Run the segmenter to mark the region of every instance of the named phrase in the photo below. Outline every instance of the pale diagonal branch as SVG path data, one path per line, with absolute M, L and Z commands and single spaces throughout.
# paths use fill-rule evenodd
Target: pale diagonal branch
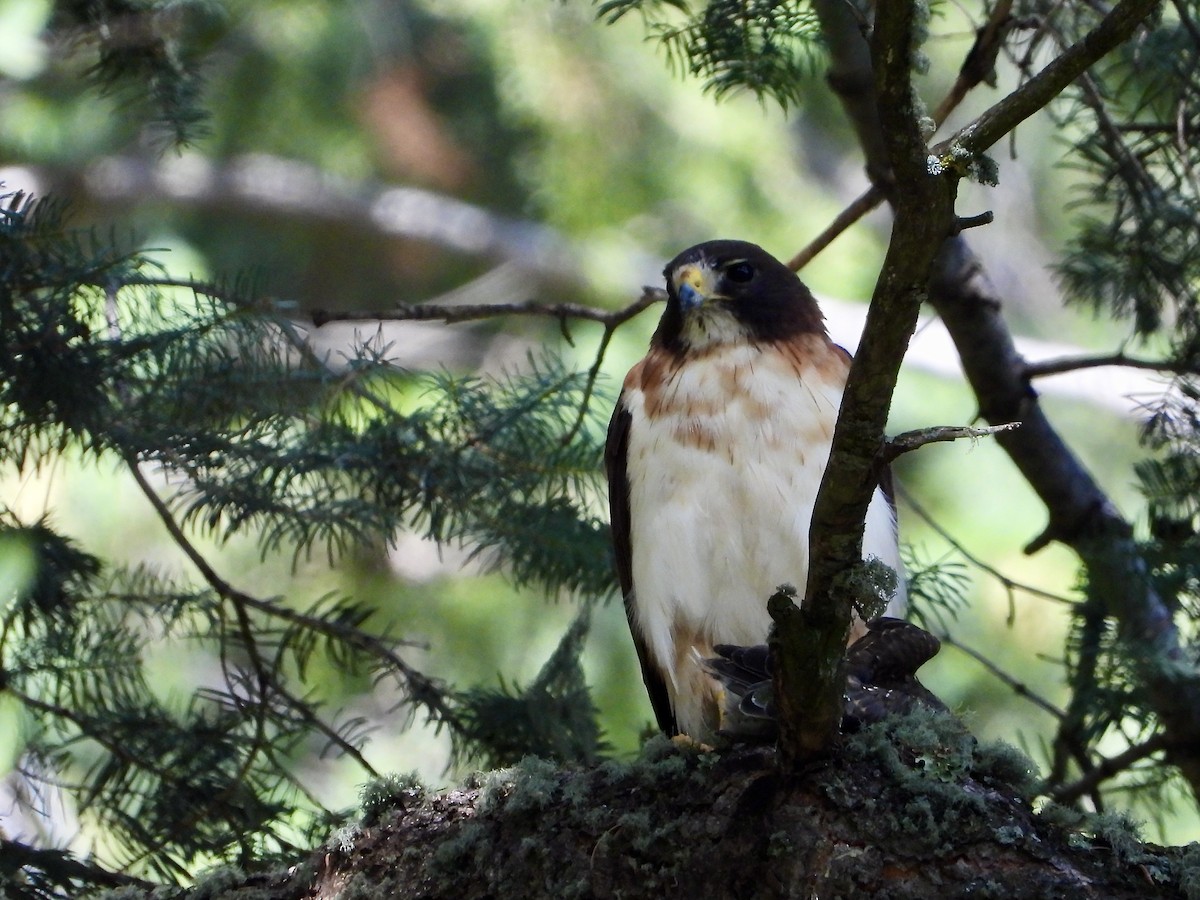
M 963 439 L 977 440 L 1019 427 L 1019 421 L 1000 425 L 981 427 L 957 426 L 938 426 L 907 431 L 895 436 L 887 441 L 879 452 L 878 459 L 881 466 L 888 465 L 901 455 L 918 449 L 930 443 L 947 442 Z

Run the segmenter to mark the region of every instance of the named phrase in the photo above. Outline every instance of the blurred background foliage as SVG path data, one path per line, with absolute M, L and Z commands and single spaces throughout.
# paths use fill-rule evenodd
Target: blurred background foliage
M 163 117 L 157 96 L 128 81 L 90 78 L 96 47 L 66 54 L 64 43 L 92 39 L 86 3 L 0 0 L 0 178 L 6 189 L 69 201 L 69 224 L 148 255 L 177 278 L 243 278 L 287 309 L 334 360 L 365 341 L 392 373 L 385 389 L 400 409 L 420 409 L 431 389 L 420 373 L 497 375 L 522 369 L 547 347 L 578 371 L 592 365 L 602 331 L 597 324 L 514 318 L 451 326 L 342 321 L 311 325 L 312 312 L 376 311 L 415 302 L 580 302 L 616 310 L 659 281 L 662 262 L 688 245 L 718 236 L 750 239 L 787 259 L 866 186 L 860 154 L 816 63 L 786 116 L 775 103 L 734 91 L 716 102 L 700 80 L 673 69 L 636 15 L 602 26 L 591 4 L 495 0 L 248 0 L 172 4 L 192 58 L 148 60 L 145 65 L 198 66 L 170 98 L 197 115 Z M 237 589 L 303 607 L 329 592 L 352 597 L 370 611 L 369 623 L 422 645 L 406 654 L 413 666 L 462 689 L 534 684 L 584 602 L 569 591 L 546 592 L 491 570 L 469 545 L 437 545 L 402 527 L 391 540 L 359 544 L 330 565 L 323 553 L 263 552 L 250 536 L 221 540 L 201 529 L 196 545 Z M 1063 125 L 1042 118 L 1024 125 L 1001 154 L 999 188 L 963 187 L 961 212 L 996 211 L 996 223 L 972 236 L 1019 334 L 1052 342 L 1029 351 L 1107 350 L 1129 338 L 1128 327 L 1064 304 L 1047 266 L 1067 239 L 1076 173 L 1061 166 Z M 898 475 L 907 495 L 963 547 L 1008 579 L 1070 597 L 1077 577 L 1074 556 L 1056 545 L 1026 557 L 1021 548 L 1043 529 L 1043 508 L 1001 452 L 987 442 L 931 446 L 901 459 Z M 145 567 L 187 583 L 196 575 L 123 468 L 68 450 L 19 473 L 3 471 L 3 500 L 26 524 L 42 517 L 110 566 Z M 917 563 L 945 565 L 966 580 L 966 601 L 947 622 L 957 640 L 1051 703 L 1065 698 L 1061 660 L 1069 615 L 1063 604 L 1006 585 L 964 557 L 908 503 L 900 503 L 901 535 Z M 1098 376 L 1042 385 L 1054 421 L 1130 520 L 1145 521 L 1129 466 L 1139 455 L 1137 405 L 1121 396 L 1154 384 Z M 430 785 L 449 784 L 474 763 L 453 754 L 448 735 L 392 711 L 395 698 L 331 667 L 321 689 L 345 716 L 360 716 L 375 731 L 363 754 L 380 771 L 415 771 Z M 1046 765 L 1051 719 L 970 656 L 950 646 L 925 669 L 924 681 L 984 738 L 1004 737 Z M 609 753 L 631 754 L 651 719 L 619 602 L 594 607 L 582 665 Z M 838 240 L 801 273 L 830 309 L 835 337 L 850 344 L 887 240 L 888 216 L 878 211 Z M 890 430 L 972 422 L 976 411 L 946 349 L 932 343 L 901 375 Z M 922 87 L 931 101 L 945 93 L 974 37 L 974 23 L 958 5 L 940 4 L 926 49 L 932 61 Z M 20 785 L 10 776 L 0 822 L 13 837 L 43 831 L 82 848 L 104 844 L 60 797 L 35 816 L 10 798 Z M 149 645 L 154 690 L 176 703 L 211 676 L 212 660 L 200 649 L 167 641 Z M 333 808 L 349 806 L 365 776 L 353 760 L 322 757 L 316 744 L 301 744 L 292 759 L 319 800 Z M 650 310 L 618 330 L 604 361 L 592 437 L 598 438 L 623 373 L 643 352 L 657 315 Z M 1193 808 L 1141 802 L 1136 792 L 1123 799 L 1168 842 L 1200 839 Z M 0 699 L 0 771 L 17 764 L 25 725 L 16 704 Z M 11 540 L 0 548 L 0 586 L 6 594 L 29 577 L 29 554 Z M 964 121 L 999 95 L 983 87 L 957 115 Z M 587 500 L 602 511 L 598 479 Z

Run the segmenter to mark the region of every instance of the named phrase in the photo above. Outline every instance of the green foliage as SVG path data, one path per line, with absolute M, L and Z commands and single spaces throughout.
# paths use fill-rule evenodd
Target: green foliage
M 0 688 L 30 716 L 18 770 L 37 798 L 56 788 L 73 793 L 80 814 L 103 826 L 118 865 L 174 881 L 205 861 L 227 859 L 246 865 L 315 841 L 331 817 L 311 800 L 287 761 L 317 740 L 358 760 L 369 730 L 363 717 L 331 715 L 329 690 L 309 680 L 314 658 L 337 674 L 395 682 L 404 706 L 449 730 L 457 754 L 521 756 L 529 752 L 592 760 L 602 748 L 579 662 L 587 621 L 581 617 L 528 691 L 518 698 L 483 691 L 458 694 L 404 662 L 394 641 L 367 628 L 374 609 L 352 598 L 328 595 L 304 608 L 246 595 L 219 577 L 198 554 L 188 534 L 255 537 L 264 553 L 325 551 L 332 557 L 415 526 L 441 542 L 462 541 L 507 567 L 516 582 L 593 597 L 608 593 L 611 577 L 602 521 L 590 512 L 601 432 L 590 412 L 581 412 L 586 381 L 553 361 L 530 361 L 525 372 L 498 379 L 464 379 L 445 373 L 425 379 L 422 404 L 403 414 L 385 398 L 413 378 L 394 371 L 370 343 L 336 370 L 309 350 L 290 321 L 263 307 L 243 285 L 196 285 L 188 297 L 138 255 L 64 228 L 61 208 L 11 197 L 0 222 L 0 390 L 6 434 L 0 462 L 19 474 L 69 452 L 127 467 L 205 581 L 202 589 L 176 584 L 145 568 L 123 570 L 106 564 L 44 520 L 25 525 L 12 511 L 0 510 L 3 543 L 27 547 L 34 560 L 31 580 L 0 609 Z M 213 652 L 220 675 L 182 702 L 166 702 L 147 679 L 147 654 L 153 639 Z M 154 494 L 140 469 L 151 466 L 171 474 L 177 488 L 167 501 Z
M 1193 619 L 1200 616 L 1200 584 L 1197 580 L 1196 538 L 1200 531 L 1200 417 L 1196 405 L 1200 390 L 1193 377 L 1180 377 L 1173 383 L 1174 390 L 1155 405 L 1144 427 L 1143 440 L 1155 452 L 1154 456 L 1139 463 L 1135 468 L 1140 488 L 1148 503 L 1150 541 L 1147 549 L 1155 563 L 1154 567 L 1169 595 L 1177 597 Z
M 902 560 L 906 574 L 910 613 L 913 619 L 924 628 L 945 631 L 966 604 L 971 581 L 964 564 L 953 560 L 926 560 L 921 552 L 914 546 L 902 547 Z
M 129 102 L 146 108 L 152 121 L 164 130 L 174 144 L 186 143 L 201 136 L 207 115 L 202 105 L 202 63 L 217 33 L 216 27 L 223 17 L 223 7 L 213 0 L 59 0 L 54 4 L 52 28 L 69 37 L 67 44 L 73 56 L 92 56 L 94 60 L 86 71 L 98 88 L 125 96 Z
M 252 539 L 265 555 L 340 559 L 383 546 L 402 528 L 484 555 L 524 588 L 589 600 L 612 592 L 608 544 L 596 497 L 601 403 L 584 408 L 585 378 L 545 356 L 497 379 L 395 371 L 378 342 L 358 342 L 343 360 L 316 357 L 301 330 L 246 281 L 176 286 L 163 270 L 107 234 L 71 230 L 65 208 L 10 195 L 0 214 L 0 468 L 16 478 L 70 456 L 90 465 L 165 476 L 170 490 L 145 498 L 200 573 L 200 586 L 106 562 L 48 517 L 27 521 L 0 507 L 0 543 L 25 547 L 36 562 L 31 581 L 0 601 L 0 692 L 29 722 L 19 773 L 37 791 L 65 790 L 111 838 L 104 860 L 173 881 L 216 859 L 250 865 L 308 840 L 332 818 L 305 794 L 298 761 L 322 747 L 360 760 L 370 722 L 338 711 L 336 680 L 394 685 L 402 711 L 449 733 L 455 758 L 519 764 L 514 805 L 535 814 L 558 796 L 594 816 L 569 785 L 555 795 L 547 767 L 526 755 L 593 763 L 605 749 L 579 664 L 587 617 L 581 615 L 531 684 L 459 690 L 413 667 L 372 604 L 353 596 L 254 598 L 223 580 L 197 550 L 192 538 Z M 126 102 L 118 124 L 58 139 L 69 152 L 142 154 L 146 117 L 173 142 L 195 140 L 206 128 L 200 73 L 237 101 L 215 119 L 210 161 L 258 150 L 317 161 L 331 173 L 383 179 L 427 177 L 381 159 L 430 122 L 473 150 L 454 190 L 522 213 L 533 207 L 589 230 L 629 221 L 629 238 L 673 242 L 703 207 L 641 215 L 674 190 L 658 184 L 676 157 L 641 152 L 664 144 L 662 122 L 678 111 L 646 92 L 625 119 L 591 93 L 560 122 L 562 183 L 591 180 L 577 195 L 548 188 L 546 158 L 529 149 L 552 130 L 510 97 L 514 75 L 493 70 L 482 28 L 453 28 L 437 4 L 260 4 L 252 0 L 91 0 L 54 3 L 49 38 L 57 41 L 45 76 L 13 88 L 29 103 L 70 105 L 64 81 L 85 64 L 93 86 Z M 1137 335 L 1162 334 L 1184 364 L 1197 358 L 1194 144 L 1186 103 L 1196 92 L 1194 32 L 1184 17 L 1163 19 L 1082 86 L 1061 117 L 1083 168 L 1087 217 L 1061 271 L 1072 295 L 1129 318 Z M 699 77 L 718 99 L 742 89 L 787 108 L 799 102 L 820 54 L 811 4 L 790 0 L 598 0 L 592 5 L 607 23 L 638 12 L 677 69 Z M 1151 507 L 1151 538 L 1140 547 L 1150 575 L 1189 636 L 1200 613 L 1194 387 L 1182 379 L 1148 430 L 1159 456 L 1138 470 Z M 950 785 L 965 770 L 990 788 L 1031 796 L 1033 772 L 1012 748 L 971 747 L 938 725 L 911 723 L 888 734 L 892 750 L 853 743 L 851 751 L 903 774 L 903 825 L 936 848 L 970 803 Z M 1102 612 L 1082 607 L 1068 652 L 1080 757 L 1094 760 L 1105 737 L 1145 738 L 1158 727 L 1128 661 L 1142 649 L 1125 642 Z M 286 293 L 363 305 L 392 295 L 336 257 L 361 236 L 323 218 L 279 241 L 306 263 L 271 277 Z M 171 223 L 213 258 L 220 251 L 279 270 L 260 238 L 277 224 L 239 221 L 222 208 Z M 710 202 L 729 224 L 788 182 L 772 170 L 722 161 L 687 171 L 692 185 L 722 183 Z M 909 589 L 917 616 L 946 628 L 963 604 L 967 578 L 954 563 L 911 560 Z M 214 677 L 177 698 L 151 680 L 146 658 L 164 646 L 210 656 Z M 661 740 L 647 745 L 646 766 L 608 762 L 596 774 L 645 790 L 665 774 L 708 766 Z M 402 137 L 358 134 L 363 94 L 378 86 L 411 89 Z M 461 283 L 462 271 L 389 241 L 410 299 Z M 1038 38 L 1068 41 L 1096 22 L 1091 6 L 1049 6 Z M 404 778 L 378 778 L 363 790 L 364 818 L 421 793 Z M 22 877 L 65 895 L 91 876 L 53 877 L 70 860 L 45 858 Z M 1117 783 L 1116 790 L 1160 788 L 1167 769 L 1151 759 Z M 630 816 L 617 837 L 639 853 L 653 848 L 659 829 Z M 579 124 L 592 117 L 627 136 L 625 159 Z M 970 177 L 995 182 L 991 159 L 950 159 Z M 597 87 L 597 69 L 574 47 L 572 78 Z M 446 850 L 455 866 L 488 850 L 482 840 Z M 596 213 L 595 195 L 624 198 Z M 1021 830 L 1007 825 L 997 836 L 1019 842 Z M 15 160 L 23 138 L 4 139 Z M 1104 834 L 1117 847 L 1119 822 Z
M 530 360 L 526 372 L 500 380 L 437 375 L 427 379 L 427 403 L 409 415 L 401 414 L 382 398 L 397 375 L 373 344 L 364 342 L 340 373 L 308 351 L 291 322 L 260 307 L 245 285 L 199 286 L 190 300 L 165 294 L 143 260 L 62 230 L 59 209 L 14 201 L 0 228 L 6 293 L 0 300 L 0 321 L 8 338 L 0 351 L 0 400 L 7 406 L 10 439 L 0 451 L 0 460 L 23 468 L 43 454 L 76 444 L 89 453 L 153 463 L 186 478 L 174 501 L 182 524 L 199 526 L 224 539 L 240 533 L 254 535 L 267 553 L 287 546 L 300 555 L 319 547 L 331 555 L 414 525 L 441 542 L 471 541 L 478 553 L 494 553 L 505 560 L 517 581 L 596 595 L 608 592 L 612 581 L 604 521 L 586 510 L 600 455 L 594 406 L 580 419 L 586 379 L 551 360 Z
M 1144 442 L 1157 454 L 1136 464 L 1135 472 L 1148 506 L 1149 532 L 1137 545 L 1146 566 L 1146 575 L 1156 592 L 1166 599 L 1182 638 L 1195 648 L 1200 611 L 1200 439 L 1200 421 L 1197 417 L 1194 378 L 1177 378 L 1171 391 L 1155 405 L 1144 429 Z M 1074 728 L 1080 738 L 1092 743 L 1119 729 L 1145 738 L 1157 727 L 1152 704 L 1143 691 L 1138 667 L 1158 666 L 1167 676 L 1183 680 L 1196 678 L 1189 666 L 1153 658 L 1156 650 L 1119 629 L 1115 621 L 1091 602 L 1080 605 L 1067 647 L 1070 678 L 1075 691 Z M 1151 770 L 1140 768 L 1131 772 L 1129 782 L 1147 791 L 1162 785 Z
M 464 746 L 489 768 L 511 767 L 529 755 L 565 763 L 594 764 L 607 748 L 596 725 L 596 715 L 580 663 L 580 657 L 588 628 L 590 612 L 585 608 L 567 631 L 559 645 L 527 689 L 514 685 L 510 691 L 502 684 L 499 690 L 476 688 L 458 694 L 457 700 Z
M 760 99 L 771 98 L 785 108 L 802 102 L 805 80 L 811 77 L 820 54 L 817 18 L 809 3 L 799 0 L 708 0 L 699 8 L 685 0 L 597 0 L 597 15 L 611 24 L 634 10 L 645 18 L 651 34 L 660 42 L 672 64 L 704 80 L 706 87 L 719 99 L 735 91 L 748 90 Z M 672 16 L 666 10 L 672 10 L 680 15 Z
M 1069 162 L 1086 176 L 1081 186 L 1085 213 L 1059 268 L 1067 295 L 1107 313 L 1127 318 L 1138 337 L 1162 332 L 1170 341 L 1176 358 L 1192 361 L 1200 349 L 1200 310 L 1194 288 L 1200 279 L 1200 245 L 1195 239 L 1195 223 L 1200 215 L 1200 194 L 1192 173 L 1200 160 L 1196 142 L 1186 138 L 1186 111 L 1200 84 L 1200 77 L 1190 62 L 1200 49 L 1197 33 L 1191 22 L 1200 10 L 1195 2 L 1179 3 L 1181 19 L 1159 21 L 1084 79 L 1058 112 L 1077 132 Z M 1091 16 L 1075 10 L 1056 23 L 1070 40 L 1093 24 Z
M 187 595 L 163 584 L 156 591 L 143 572 L 133 591 L 119 579 L 102 581 L 96 560 L 42 524 L 28 529 L 8 528 L 31 546 L 38 562 L 35 585 L 4 608 L 0 629 L 5 692 L 25 706 L 31 716 L 20 771 L 32 788 L 74 784 L 80 812 L 99 821 L 122 849 L 125 866 L 140 861 L 161 877 L 173 878 L 200 858 L 233 851 L 248 859 L 285 845 L 283 832 L 295 833 L 295 804 L 287 799 L 290 776 L 277 762 L 307 731 L 305 716 L 277 704 L 247 670 L 228 663 L 224 686 L 198 692 L 182 711 L 168 709 L 155 696 L 146 680 L 143 657 L 148 635 L 165 625 L 191 637 L 208 636 L 218 627 L 214 599 L 207 591 Z M 177 618 L 186 605 L 190 622 L 184 626 Z M 310 818 L 309 827 L 325 825 Z

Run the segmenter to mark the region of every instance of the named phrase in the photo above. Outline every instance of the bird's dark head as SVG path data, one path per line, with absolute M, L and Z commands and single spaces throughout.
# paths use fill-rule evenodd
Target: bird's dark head
M 822 316 L 810 291 L 789 268 L 753 243 L 734 240 L 714 240 L 691 247 L 672 260 L 664 270 L 669 303 L 653 340 L 662 347 L 680 351 L 739 341 L 774 341 L 787 339 L 802 333 L 826 333 Z

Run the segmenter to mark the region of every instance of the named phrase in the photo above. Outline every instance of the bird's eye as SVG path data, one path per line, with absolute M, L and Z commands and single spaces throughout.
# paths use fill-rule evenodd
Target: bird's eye
M 726 267 L 725 272 L 726 277 L 731 281 L 737 283 L 745 283 L 750 281 L 754 277 L 755 271 L 752 265 L 747 262 L 737 262 Z

